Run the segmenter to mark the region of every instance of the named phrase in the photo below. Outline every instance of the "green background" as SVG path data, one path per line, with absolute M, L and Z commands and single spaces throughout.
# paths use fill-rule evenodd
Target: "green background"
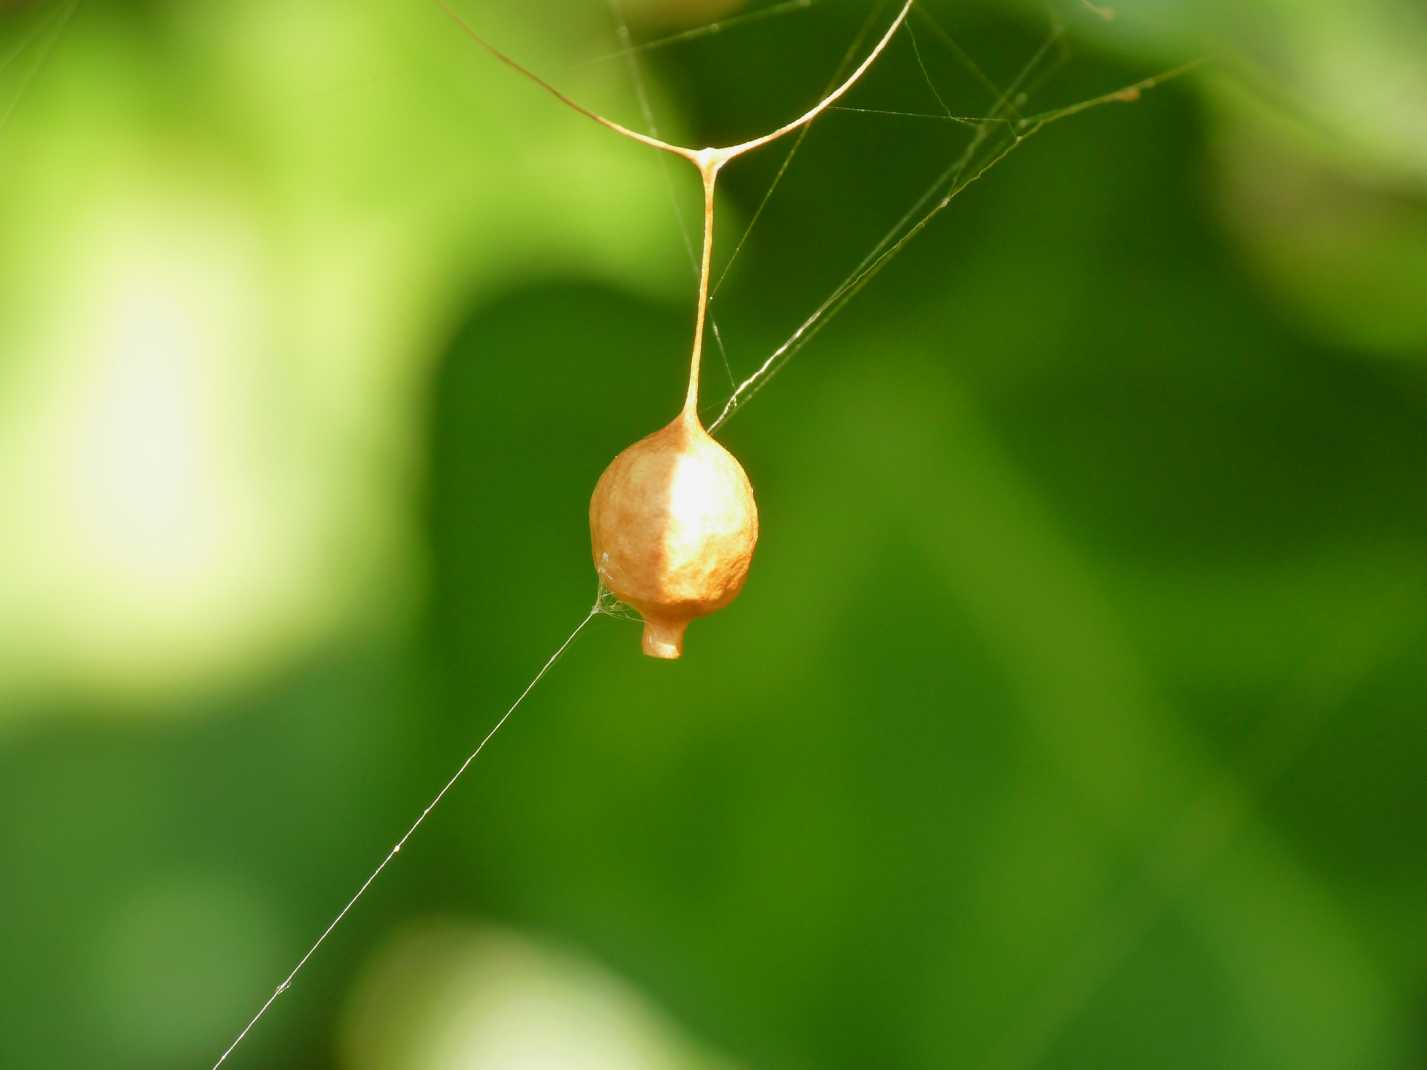
M 635 624 L 599 616 L 230 1061 L 233 1067 L 916 1067 L 1403 1068 L 1427 1064 L 1427 175 L 1427 20 L 1414 2 L 1129 4 L 1108 21 L 1085 6 L 931 2 L 927 10 L 1001 87 L 1062 27 L 1024 110 L 1070 105 L 1206 56 L 1185 79 L 1048 127 L 964 193 L 730 423 L 724 436 L 758 490 L 763 533 L 749 584 L 735 606 L 691 628 L 681 663 L 642 659 Z M 698 211 L 694 173 L 596 129 L 485 56 L 433 7 L 413 0 L 90 3 L 0 7 L 0 749 L 0 1066 L 207 1067 L 591 605 L 587 494 L 610 457 L 672 416 L 682 396 L 694 289 L 677 213 Z M 729 351 L 705 360 L 710 410 L 792 332 L 974 135 L 939 119 L 837 112 L 817 124 L 742 251 L 714 308 Z M 637 54 L 661 133 L 693 144 L 748 138 L 806 107 L 842 60 L 867 8 L 829 1 Z M 472 24 L 591 106 L 644 126 L 602 2 L 461 4 Z M 917 14 L 925 77 L 905 33 L 848 103 L 866 109 L 935 114 L 986 115 L 995 100 Z M 729 255 L 783 159 L 776 147 L 729 170 L 720 207 L 719 259 Z M 635 39 L 652 42 L 717 14 L 651 2 L 628 11 Z

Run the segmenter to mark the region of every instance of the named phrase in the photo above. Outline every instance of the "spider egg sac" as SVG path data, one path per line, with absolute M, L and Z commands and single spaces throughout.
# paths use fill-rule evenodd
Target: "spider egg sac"
M 643 650 L 648 656 L 665 659 L 680 658 L 687 623 L 730 604 L 744 584 L 758 536 L 757 510 L 750 482 L 739 462 L 707 433 L 695 417 L 685 411 L 669 425 L 622 451 L 602 474 L 592 496 L 590 514 L 594 565 L 606 589 L 644 617 Z

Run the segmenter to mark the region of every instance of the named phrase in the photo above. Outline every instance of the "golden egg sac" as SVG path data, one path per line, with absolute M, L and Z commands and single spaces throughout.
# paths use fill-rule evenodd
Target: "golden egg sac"
M 643 650 L 653 658 L 674 659 L 681 656 L 685 629 L 690 621 L 729 605 L 744 585 L 758 536 L 758 514 L 752 488 L 741 464 L 688 413 L 682 413 L 671 424 L 622 451 L 600 477 L 591 500 L 590 513 L 593 559 L 602 583 L 615 597 L 637 610 L 644 619 Z

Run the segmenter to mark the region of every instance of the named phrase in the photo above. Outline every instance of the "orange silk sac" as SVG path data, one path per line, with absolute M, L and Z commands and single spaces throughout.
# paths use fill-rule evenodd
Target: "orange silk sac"
M 590 508 L 593 559 L 602 583 L 615 597 L 637 610 L 644 619 L 643 652 L 666 660 L 680 657 L 687 623 L 728 605 L 743 587 L 758 537 L 757 509 L 751 485 L 740 463 L 705 431 L 696 418 L 685 412 L 664 428 L 627 448 L 614 459 L 597 482 Z

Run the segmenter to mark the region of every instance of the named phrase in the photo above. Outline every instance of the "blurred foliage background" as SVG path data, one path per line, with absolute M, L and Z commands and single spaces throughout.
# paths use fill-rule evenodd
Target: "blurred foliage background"
M 988 112 L 987 82 L 1009 85 L 1058 24 L 1065 31 L 1027 86 L 1027 111 L 1076 103 L 1205 56 L 1190 77 L 1048 128 L 966 192 L 730 425 L 726 437 L 759 489 L 764 535 L 749 586 L 735 607 L 693 627 L 682 663 L 641 659 L 634 625 L 600 617 L 229 1063 L 268 1068 L 1143 1067 L 1405 1068 L 1427 1066 L 1427 658 L 1427 17 L 1417 0 L 1065 3 L 929 0 L 896 45 L 849 104 L 915 114 Z M 695 178 L 583 121 L 484 56 L 432 5 L 411 0 L 13 1 L 0 4 L 0 999 L 3 1067 L 207 1067 L 591 603 L 586 497 L 608 459 L 671 416 L 681 398 L 694 289 L 678 216 L 698 204 Z M 890 227 L 975 132 L 934 118 L 836 112 L 817 125 L 749 239 L 715 305 L 729 357 L 705 362 L 713 398 L 756 368 Z M 628 0 L 636 63 L 663 134 L 704 144 L 756 135 L 797 112 L 827 83 L 868 12 L 864 3 Z M 599 0 L 472 0 L 457 6 L 484 33 L 595 109 L 644 125 L 610 8 Z M 728 172 L 719 250 L 726 259 L 780 166 L 779 149 Z M 767 16 L 665 40 L 740 13 Z

